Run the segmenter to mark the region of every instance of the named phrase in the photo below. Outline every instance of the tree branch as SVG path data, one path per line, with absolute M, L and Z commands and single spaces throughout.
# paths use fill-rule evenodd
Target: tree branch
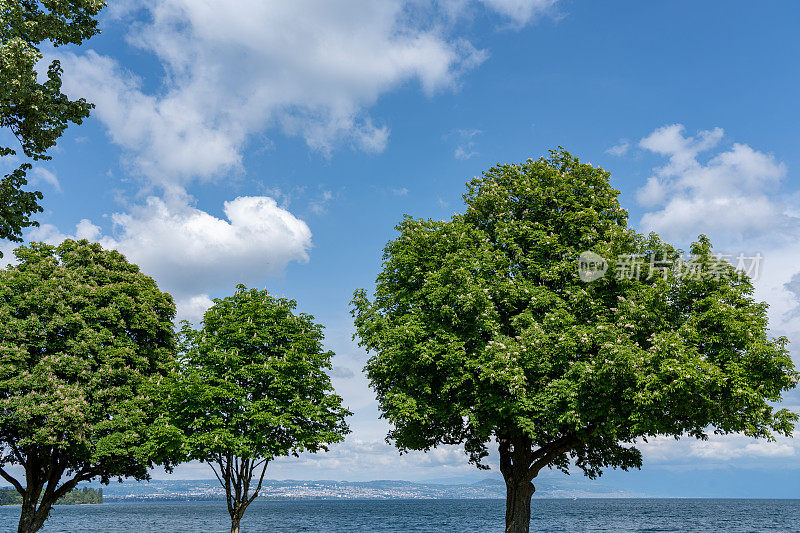
M 238 504 L 241 500 L 241 490 L 242 486 L 241 475 L 239 468 L 239 456 L 233 456 L 231 460 L 229 457 L 229 462 L 232 461 L 233 463 L 234 482 L 233 486 L 235 493 L 235 502 Z
M 500 459 L 500 470 L 505 480 L 508 480 L 513 474 L 513 467 L 511 459 L 510 441 L 506 436 L 498 438 L 499 443 L 498 448 Z
M 536 476 L 540 470 L 549 464 L 560 455 L 568 451 L 578 444 L 580 441 L 575 435 L 564 437 L 549 444 L 545 447 L 537 450 L 536 454 L 539 458 L 534 460 L 528 471 L 527 477 L 528 481 L 532 481 Z
M 258 484 L 253 494 L 247 502 L 246 505 L 247 507 L 257 497 L 261 489 L 268 463 L 268 460 L 264 459 L 264 465 L 260 475 Z
M 242 493 L 242 501 L 246 501 L 248 498 L 249 486 L 250 488 L 251 474 L 252 472 L 250 466 L 251 462 L 249 458 L 247 459 L 242 459 L 241 467 L 242 471 L 243 488 Z
M 64 483 L 56 489 L 54 490 L 49 489 L 49 483 L 45 493 L 45 495 L 42 500 L 44 503 L 44 497 L 48 496 L 48 490 L 50 493 L 50 498 L 53 504 L 54 503 L 63 496 L 75 488 L 76 485 L 81 481 L 86 480 L 82 474 L 79 474 Z
M 0 475 L 14 487 L 20 494 L 24 495 L 25 490 L 19 482 L 12 476 L 7 472 L 6 472 L 4 468 L 0 467 Z
M 43 471 L 42 473 L 47 476 L 47 479 L 42 498 L 42 501 L 51 498 L 55 491 L 59 481 L 63 473 L 64 469 L 59 467 L 58 462 L 58 448 L 53 447 L 50 452 L 50 457 L 48 463 L 47 471 Z M 76 477 L 80 475 L 79 472 Z
M 24 457 L 14 443 L 9 442 L 9 445 L 12 450 L 13 453 L 19 464 L 25 467 L 27 466 Z
M 223 463 L 223 457 L 221 451 L 218 456 L 218 461 L 220 468 L 220 470 L 225 482 L 223 486 L 226 492 L 226 501 L 230 516 L 233 517 L 234 513 L 231 498 L 230 464 L 229 465 L 230 456 L 226 457 L 225 463 Z
M 541 447 L 534 452 L 533 453 L 531 458 L 533 462 L 546 455 L 552 450 L 561 446 L 565 443 L 571 440 L 576 438 L 575 434 L 567 434 Z
M 218 480 L 223 488 L 224 490 L 225 486 L 225 485 L 220 476 L 217 472 L 214 466 L 211 462 L 208 462 L 208 463 L 215 475 Z

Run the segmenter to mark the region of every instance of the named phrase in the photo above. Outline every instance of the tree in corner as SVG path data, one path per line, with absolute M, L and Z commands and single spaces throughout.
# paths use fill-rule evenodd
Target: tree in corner
M 766 304 L 753 300 L 751 280 L 715 255 L 705 236 L 692 246 L 690 261 L 654 234 L 645 237 L 631 230 L 606 171 L 583 163 L 565 151 L 553 151 L 548 158 L 494 167 L 467 184 L 466 211 L 445 222 L 407 218 L 398 225 L 399 236 L 387 244 L 373 300 L 362 290 L 356 291 L 352 304 L 359 342 L 373 353 L 365 368 L 384 415 L 393 426 L 388 436 L 400 450 L 428 450 L 438 445 L 463 443 L 471 461 L 483 469 L 489 441 L 496 440 L 507 491 L 506 532 L 529 532 L 534 478 L 545 466 L 567 472 L 576 466 L 592 479 L 608 467 L 627 469 L 642 466 L 636 442 L 660 435 L 706 438 L 709 431 L 765 438 L 790 434 L 798 415 L 772 406 L 799 378 L 786 349 L 786 339 L 767 336 Z M 587 251 L 593 261 L 580 277 L 577 261 Z
M 145 479 L 152 464 L 165 461 L 167 435 L 176 433 L 161 415 L 158 382 L 174 368 L 176 351 L 173 321 L 175 310 L 171 296 L 160 291 L 155 282 L 117 252 L 104 250 L 97 244 L 67 240 L 57 247 L 37 243 L 16 249 L 17 263 L 0 271 L 0 475 L 23 496 L 18 532 L 31 533 L 41 529 L 54 503 L 72 491 L 79 482 L 97 479 L 105 483 L 118 476 Z M 23 467 L 26 478 L 17 480 L 6 467 L 13 464 Z
M 204 316 L 201 330 L 195 330 L 185 322 L 181 334 L 182 366 L 173 388 L 170 401 L 173 420 L 183 433 L 185 451 L 188 458 L 208 462 L 225 491 L 232 533 L 238 533 L 241 520 L 247 508 L 258 497 L 268 464 L 275 457 L 327 450 L 327 445 L 341 441 L 349 431 L 344 420 L 350 413 L 342 407 L 342 398 L 333 393 L 331 382 L 325 370 L 331 368 L 332 352 L 322 349 L 322 326 L 315 324 L 311 315 L 293 313 L 296 301 L 271 296 L 267 291 L 250 290 L 240 284 L 233 296 L 217 300 Z
M 96 16 L 107 3 L 103 0 L 0 0 L 0 128 L 13 134 L 18 142 L 18 147 L 0 145 L 0 158 L 15 158 L 19 149 L 31 161 L 51 159 L 46 150 L 52 148 L 70 123 L 80 124 L 88 116 L 93 106 L 82 98 L 72 101 L 62 91 L 62 69 L 58 60 L 53 60 L 40 80 L 36 65 L 44 57 L 40 49 L 45 42 L 54 47 L 71 44 L 80 44 L 99 32 Z M 23 190 L 27 182 L 26 174 L 32 167 L 30 162 L 25 162 L 0 179 L 0 238 L 20 242 L 23 228 L 39 225 L 30 216 L 43 210 L 37 202 L 43 198 L 41 192 Z

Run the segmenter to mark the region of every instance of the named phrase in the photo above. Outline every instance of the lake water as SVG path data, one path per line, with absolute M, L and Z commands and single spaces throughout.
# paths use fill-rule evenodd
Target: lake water
M 760 532 L 765 531 L 800 532 L 800 500 L 670 499 L 535 499 L 532 531 L 670 532 L 675 531 L 708 532 Z M 344 500 L 340 501 L 257 501 L 249 507 L 242 524 L 242 533 L 307 531 L 336 533 L 367 532 L 503 532 L 504 502 L 499 500 Z M 191 532 L 228 532 L 229 524 L 225 503 L 221 501 L 205 502 L 138 502 L 112 503 L 90 506 L 57 506 L 42 531 L 48 533 L 108 532 L 112 533 Z M 19 507 L 1 507 L 0 512 L 0 531 L 14 533 Z

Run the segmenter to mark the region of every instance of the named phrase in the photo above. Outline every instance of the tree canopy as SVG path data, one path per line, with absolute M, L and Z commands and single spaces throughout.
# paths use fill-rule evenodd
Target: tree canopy
M 175 310 L 171 296 L 159 290 L 156 283 L 118 253 L 84 241 L 66 240 L 57 247 L 35 243 L 14 251 L 19 262 L 0 271 L 0 475 L 24 496 L 19 531 L 34 532 L 42 526 L 53 503 L 83 481 L 95 479 L 105 482 L 114 477 L 148 478 L 148 469 L 156 462 L 169 462 L 157 443 L 172 431 L 162 413 L 158 382 L 174 368 L 176 352 L 173 321 Z M 6 465 L 22 465 L 26 479 L 15 479 Z
M 608 467 L 640 467 L 642 458 L 635 442 L 659 435 L 706 437 L 710 433 L 739 432 L 756 438 L 790 434 L 798 415 L 772 405 L 798 381 L 784 338 L 769 337 L 765 304 L 754 300 L 752 280 L 715 255 L 709 240 L 703 236 L 691 246 L 691 259 L 653 233 L 646 237 L 632 230 L 607 173 L 561 150 L 535 161 L 497 165 L 467 184 L 466 211 L 444 222 L 406 217 L 397 227 L 399 236 L 388 243 L 372 300 L 363 289 L 354 294 L 353 311 L 359 342 L 373 353 L 365 368 L 384 415 L 393 425 L 388 436 L 400 450 L 427 450 L 441 444 L 463 443 L 471 461 L 483 469 L 489 440 L 497 440 L 501 470 L 508 486 L 507 531 L 528 531 L 533 478 L 546 466 L 566 471 L 575 466 L 592 478 Z M 586 251 L 607 259 L 617 270 L 587 284 L 578 275 L 577 260 Z
M 40 48 L 44 42 L 56 46 L 81 43 L 99 32 L 96 16 L 107 3 L 101 0 L 0 0 L 0 127 L 17 137 L 18 147 L 0 145 L 0 157 L 13 162 L 21 149 L 23 155 L 33 161 L 51 159 L 46 150 L 54 146 L 70 122 L 78 124 L 88 117 L 92 105 L 82 98 L 71 100 L 61 92 L 62 80 L 62 69 L 58 60 L 52 60 L 43 77 L 37 71 L 37 64 L 44 58 Z M 42 210 L 37 202 L 43 198 L 40 192 L 22 190 L 27 184 L 26 174 L 32 165 L 28 162 L 24 162 L 0 179 L 0 238 L 20 242 L 22 229 L 38 224 L 29 217 Z
M 56 503 L 56 505 L 72 505 L 99 504 L 103 503 L 102 488 L 96 489 L 89 487 L 83 487 L 82 489 L 76 488 L 70 492 L 63 495 Z M 8 488 L 0 488 L 0 505 L 20 505 L 24 502 L 22 496 L 14 487 Z
M 214 305 L 206 312 L 200 330 L 185 322 L 181 332 L 181 371 L 172 393 L 171 410 L 175 424 L 182 429 L 187 458 L 208 462 L 225 490 L 234 533 L 238 530 L 240 521 L 247 507 L 258 495 L 268 463 L 276 457 L 326 450 L 329 444 L 341 441 L 349 431 L 344 419 L 349 413 L 342 405 L 342 399 L 334 393 L 327 370 L 331 368 L 332 352 L 322 349 L 323 327 L 314 322 L 314 317 L 304 313 L 295 314 L 296 301 L 274 297 L 265 290 L 248 289 L 240 284 L 233 296 L 214 300 Z M 250 488 L 253 478 L 257 481 L 252 493 Z

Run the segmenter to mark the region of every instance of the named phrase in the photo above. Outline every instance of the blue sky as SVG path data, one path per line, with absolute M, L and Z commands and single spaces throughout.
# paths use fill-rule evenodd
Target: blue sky
M 373 286 L 381 251 L 401 216 L 444 218 L 460 210 L 465 181 L 498 162 L 519 162 L 561 145 L 583 159 L 608 169 L 636 228 L 658 232 L 682 245 L 703 231 L 726 253 L 760 253 L 765 257 L 758 281 L 759 296 L 771 304 L 772 330 L 800 342 L 800 267 L 799 150 L 797 87 L 800 77 L 800 43 L 795 36 L 800 5 L 793 2 L 573 2 L 561 0 L 371 0 L 272 2 L 250 1 L 124 0 L 103 12 L 102 34 L 80 48 L 49 49 L 46 56 L 63 61 L 66 91 L 96 103 L 92 119 L 67 131 L 49 160 L 33 170 L 34 184 L 45 193 L 42 227 L 27 233 L 27 239 L 56 242 L 68 236 L 88 237 L 123 251 L 177 298 L 181 317 L 196 321 L 212 298 L 227 295 L 239 281 L 290 296 L 327 326 L 327 345 L 337 353 L 333 382 L 354 412 L 351 437 L 328 454 L 275 462 L 269 475 L 278 478 L 464 480 L 484 478 L 456 447 L 400 457 L 382 441 L 387 426 L 377 419 L 376 401 L 360 371 L 368 357 L 352 343 L 348 302 L 355 288 Z M 703 443 L 665 439 L 644 445 L 644 472 L 612 475 L 605 481 L 620 489 L 659 495 L 688 482 L 703 494 L 718 496 L 725 479 L 776 479 L 760 493 L 800 496 L 800 484 L 785 471 L 800 473 L 800 438 L 767 444 L 732 436 Z M 185 465 L 176 474 L 185 478 L 211 477 L 203 465 Z M 800 394 L 792 392 L 784 404 L 798 410 Z M 716 474 L 721 485 L 691 483 Z

